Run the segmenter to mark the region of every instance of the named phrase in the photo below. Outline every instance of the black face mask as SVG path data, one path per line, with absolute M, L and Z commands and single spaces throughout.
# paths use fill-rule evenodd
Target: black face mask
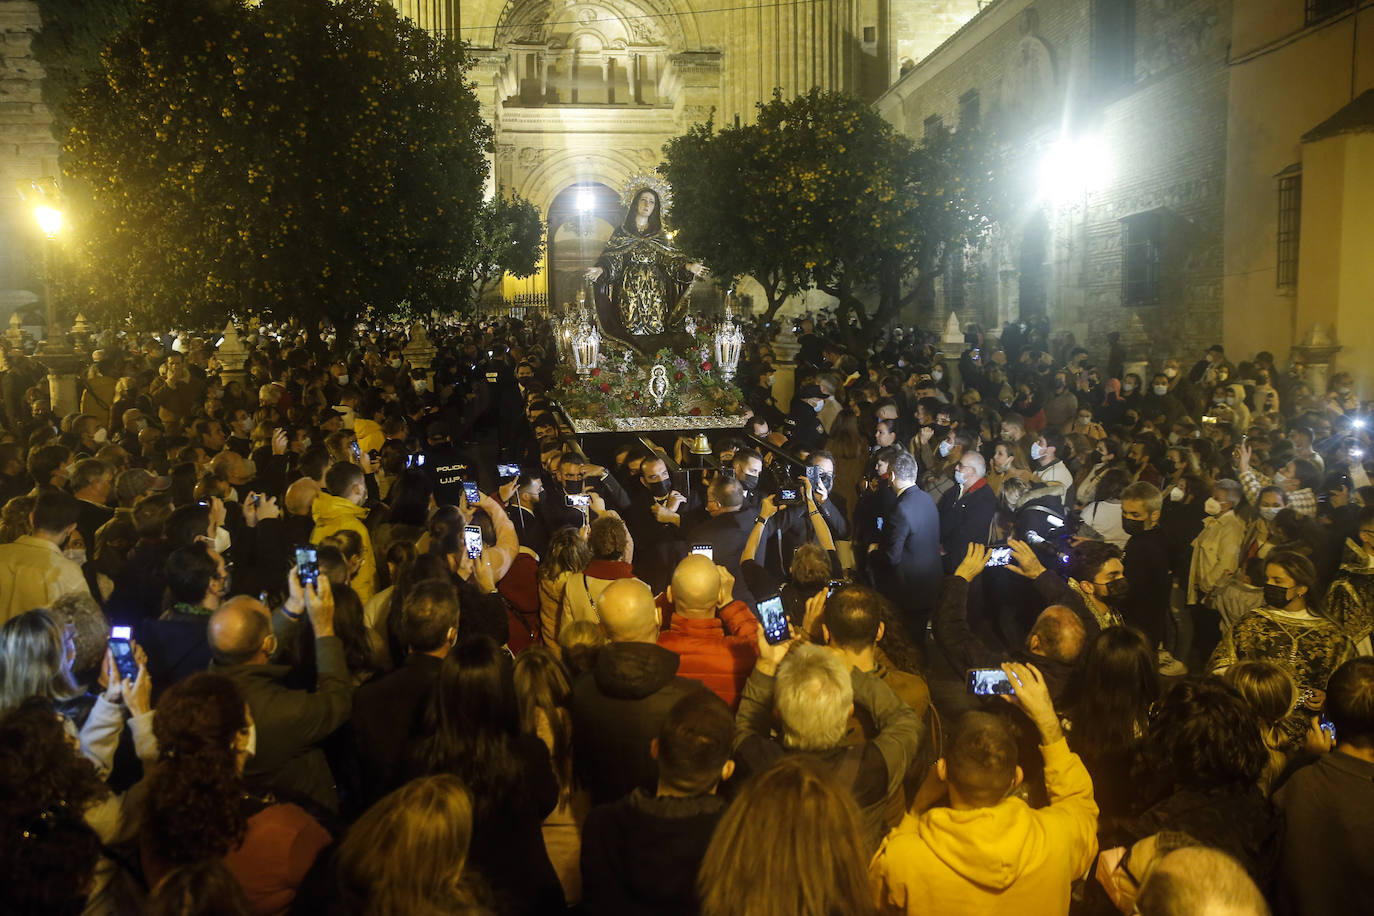
M 1146 524 L 1143 520 L 1123 519 L 1121 523 L 1122 529 L 1128 536 L 1133 537 L 1142 533 L 1146 530 Z
M 752 491 L 757 488 L 759 481 L 759 474 L 746 474 L 739 478 L 740 483 L 747 489 Z
M 1107 601 L 1117 606 L 1124 601 L 1129 594 L 1130 589 L 1128 580 L 1123 578 L 1114 580 L 1107 584 Z
M 1289 603 L 1288 588 L 1281 586 L 1269 584 L 1264 584 L 1263 589 L 1264 605 L 1271 607 L 1281 609 L 1286 607 Z
M 581 478 L 563 482 L 563 486 L 565 493 L 572 495 L 580 494 L 584 491 L 585 481 Z
M 651 482 L 648 485 L 649 490 L 652 495 L 659 498 L 666 496 L 671 492 L 671 485 L 670 481 L 665 479 Z

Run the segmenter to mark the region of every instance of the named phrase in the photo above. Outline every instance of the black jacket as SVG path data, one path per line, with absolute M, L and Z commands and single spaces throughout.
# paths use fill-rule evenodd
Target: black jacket
M 584 908 L 594 916 L 694 916 L 698 910 L 695 879 L 715 827 L 727 805 L 716 795 L 689 797 L 658 797 L 637 788 L 628 797 L 591 809 L 583 826 L 581 861 Z
M 207 629 L 210 613 L 192 614 L 169 610 L 158 619 L 144 619 L 138 629 L 139 643 L 147 654 L 147 670 L 152 679 L 155 700 L 170 686 L 208 668 L 211 660 Z
M 899 495 L 893 508 L 885 518 L 877 549 L 870 557 L 879 589 L 909 617 L 926 615 L 934 604 L 942 575 L 939 519 L 935 504 L 929 495 L 913 484 Z
M 1170 544 L 1166 531 L 1159 526 L 1129 537 L 1124 554 L 1124 574 L 1129 585 L 1129 592 L 1122 610 L 1125 623 L 1143 630 L 1151 646 L 1159 645 L 1165 638 L 1165 622 L 1169 613 L 1173 580 L 1171 574 Z
M 424 720 L 443 660 L 430 655 L 411 653 L 398 669 L 361 685 L 353 695 L 352 726 L 361 783 L 356 789 L 361 809 L 366 807 L 403 783 L 407 748 L 425 734 Z
M 961 488 L 956 486 L 947 491 L 941 498 L 938 508 L 940 520 L 940 542 L 944 550 L 943 563 L 945 572 L 952 573 L 964 557 L 970 544 L 987 544 L 990 526 L 997 509 L 997 497 L 983 478 L 975 488 L 961 493 Z
M 574 684 L 571 706 L 574 733 L 579 737 L 574 761 L 580 783 L 587 788 L 595 805 L 620 799 L 637 787 L 654 792 L 657 782 L 657 766 L 650 754 L 650 742 L 658 737 L 663 719 L 678 699 L 695 690 L 705 689 L 700 682 L 677 676 L 679 657 L 667 649 L 649 643 L 611 643 L 601 650 L 594 669 L 581 675 Z
M 1284 786 L 1273 797 L 1285 820 L 1277 895 L 1278 913 L 1300 916 L 1334 913 L 1374 913 L 1374 861 L 1368 853 L 1374 846 L 1374 764 L 1338 751 L 1321 755 L 1316 762 L 1295 772 Z

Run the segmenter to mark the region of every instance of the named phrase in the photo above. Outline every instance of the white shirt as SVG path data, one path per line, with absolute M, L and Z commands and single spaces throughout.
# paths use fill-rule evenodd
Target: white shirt
M 10 544 L 0 545 L 0 623 L 29 610 L 48 607 L 60 596 L 74 592 L 89 595 L 90 591 L 80 566 L 63 555 L 57 545 L 51 541 L 31 535 L 23 535 Z

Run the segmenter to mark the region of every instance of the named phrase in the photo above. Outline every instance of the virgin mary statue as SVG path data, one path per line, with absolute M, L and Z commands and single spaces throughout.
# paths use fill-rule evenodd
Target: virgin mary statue
M 651 337 L 667 333 L 676 322 L 684 293 L 694 278 L 705 276 L 709 271 L 702 263 L 687 260 L 675 247 L 662 226 L 662 195 L 652 187 L 642 186 L 633 192 L 623 224 L 613 232 L 596 264 L 585 273 L 595 292 L 598 317 L 605 333 L 632 344 L 635 338 Z

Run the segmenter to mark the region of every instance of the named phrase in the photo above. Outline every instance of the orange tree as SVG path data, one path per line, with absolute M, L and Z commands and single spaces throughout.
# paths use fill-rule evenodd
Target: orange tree
M 869 333 L 886 325 L 908 307 L 932 301 L 934 279 L 942 272 L 951 248 L 980 240 L 993 222 L 1002 183 L 999 156 L 990 137 L 974 127 L 954 132 L 936 130 L 919 145 L 897 132 L 868 105 L 851 95 L 814 89 L 803 96 L 785 100 L 779 93 L 760 107 L 754 125 L 716 131 L 708 124 L 667 145 L 665 170 L 676 191 L 674 218 L 684 248 L 706 259 L 720 275 L 751 275 L 765 287 L 771 314 L 789 293 L 813 286 L 837 298 L 841 325 Z
M 383 314 L 405 302 L 423 309 L 454 307 L 462 298 L 459 266 L 474 244 L 491 136 L 466 77 L 462 48 L 411 25 L 383 0 L 147 0 L 104 50 L 101 68 L 69 96 L 61 163 L 74 216 L 70 296 L 108 320 L 218 324 L 230 313 L 265 313 L 347 323 L 369 307 Z

